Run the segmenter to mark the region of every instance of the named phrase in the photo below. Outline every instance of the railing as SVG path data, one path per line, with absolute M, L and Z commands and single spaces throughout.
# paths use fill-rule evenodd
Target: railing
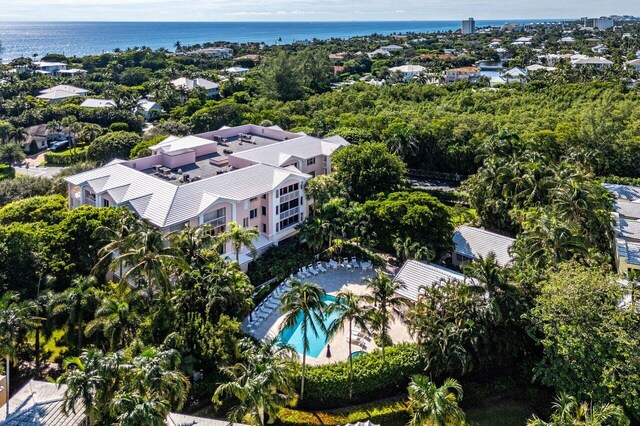
M 281 203 L 283 203 L 299 197 L 299 190 L 297 190 L 280 196 L 279 201 Z
M 282 213 L 281 212 L 279 217 L 281 221 L 282 220 L 283 220 L 300 213 L 300 207 L 297 207 L 290 209 Z

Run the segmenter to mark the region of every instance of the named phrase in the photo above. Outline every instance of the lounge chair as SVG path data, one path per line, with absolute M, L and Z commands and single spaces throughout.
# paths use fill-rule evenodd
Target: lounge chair
M 359 268 L 360 266 L 360 265 L 357 261 L 356 257 L 354 255 L 351 260 L 351 265 L 355 268 Z
M 334 259 L 331 259 L 329 262 L 329 267 L 330 267 L 335 270 L 337 270 L 339 265 Z
M 307 266 L 307 271 L 314 275 L 318 275 L 319 273 L 319 271 L 315 269 L 314 269 L 312 264 L 311 264 Z
M 327 269 L 323 266 L 321 262 L 317 262 L 317 266 L 316 267 L 319 272 L 323 273 L 327 271 Z
M 353 269 L 351 264 L 345 259 L 343 263 L 343 267 L 344 267 L 349 270 Z

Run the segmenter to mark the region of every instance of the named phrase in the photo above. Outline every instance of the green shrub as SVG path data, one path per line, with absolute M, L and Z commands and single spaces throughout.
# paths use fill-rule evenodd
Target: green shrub
M 1 164 L 0 167 L 0 180 L 11 179 L 15 177 L 15 169 L 9 165 Z
M 80 148 L 72 148 L 68 150 L 61 152 L 47 152 L 45 155 L 45 160 L 48 165 L 61 166 L 69 166 L 78 163 L 87 161 L 88 145 Z
M 113 132 L 124 131 L 129 131 L 129 126 L 127 123 L 121 122 L 115 122 L 109 125 L 109 130 Z
M 313 255 L 300 246 L 292 244 L 284 244 L 268 249 L 261 257 L 250 263 L 248 273 L 251 282 L 256 286 L 275 278 L 278 282 L 283 280 L 302 266 L 305 266 L 313 260 Z
M 308 368 L 307 377 L 305 383 L 305 398 L 300 403 L 301 407 L 312 409 L 326 409 L 343 406 L 355 403 L 369 401 L 406 391 L 411 375 L 423 372 L 424 364 L 418 354 L 416 344 L 400 344 L 386 349 L 386 362 L 382 361 L 381 351 L 377 351 L 354 358 L 353 363 L 354 376 L 353 391 L 353 398 L 349 399 L 349 362 L 344 362 Z
M 328 412 L 311 412 L 282 408 L 278 414 L 275 424 L 286 426 L 301 426 L 332 425 L 354 423 L 362 421 L 371 420 L 374 424 L 391 425 L 405 425 L 409 419 L 409 414 L 406 404 L 400 400 L 380 402 L 353 407 L 347 410 L 343 410 Z
M 103 164 L 108 162 L 116 158 L 124 159 L 128 159 L 132 149 L 141 142 L 141 138 L 138 134 L 124 131 L 117 131 L 108 133 L 97 138 L 90 145 L 87 153 L 88 159 Z
M 150 152 L 149 147 L 155 145 L 164 140 L 168 136 L 160 135 L 140 142 L 135 146 L 133 147 L 130 153 L 130 158 L 132 159 L 145 157 L 151 155 L 151 150 Z

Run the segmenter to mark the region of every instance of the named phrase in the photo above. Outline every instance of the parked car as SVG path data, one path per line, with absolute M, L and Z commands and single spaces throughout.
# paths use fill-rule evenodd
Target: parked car
M 66 140 L 58 141 L 57 141 L 53 143 L 49 147 L 51 151 L 56 152 L 62 151 L 69 148 L 70 146 L 70 142 L 67 138 Z

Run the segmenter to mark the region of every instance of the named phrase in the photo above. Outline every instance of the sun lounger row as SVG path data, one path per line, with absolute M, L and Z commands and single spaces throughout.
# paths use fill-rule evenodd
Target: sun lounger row
M 364 270 L 372 269 L 373 265 L 370 261 L 363 262 L 359 262 L 355 256 L 350 259 L 346 258 L 337 260 L 332 259 L 328 262 L 328 266 L 332 269 L 336 270 L 339 268 L 343 268 L 349 270 L 360 268 Z
M 300 268 L 297 273 L 296 276 L 297 279 L 303 279 L 312 276 L 314 276 L 327 271 L 327 267 L 323 266 L 322 262 L 317 262 L 314 267 L 313 263 L 305 267 Z
M 249 317 L 248 328 L 250 331 L 259 325 L 275 311 L 280 306 L 280 296 L 290 288 L 290 287 L 288 278 L 277 287 L 254 309 Z

